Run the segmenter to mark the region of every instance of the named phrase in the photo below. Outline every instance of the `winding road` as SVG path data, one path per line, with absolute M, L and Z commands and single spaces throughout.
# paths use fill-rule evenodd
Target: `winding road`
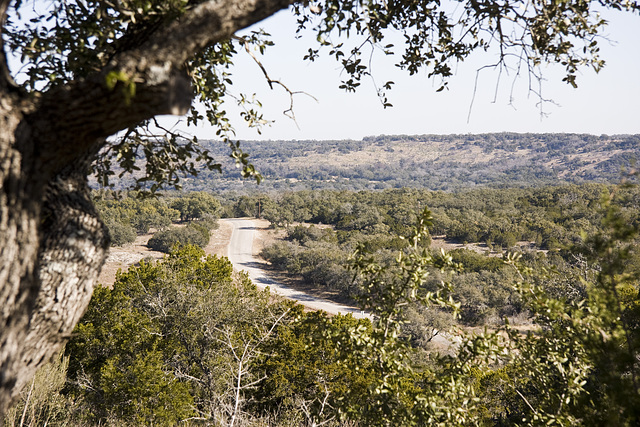
M 331 314 L 351 314 L 357 318 L 368 317 L 367 314 L 354 307 L 346 306 L 299 291 L 284 285 L 269 277 L 264 271 L 260 262 L 253 256 L 253 245 L 256 229 L 255 223 L 250 219 L 223 219 L 223 221 L 230 223 L 233 227 L 227 255 L 236 270 L 243 270 L 247 272 L 251 280 L 260 288 L 270 287 L 270 291 L 287 298 L 294 300 L 307 307 L 314 310 L 323 310 Z
M 356 308 L 343 305 L 305 293 L 282 284 L 267 275 L 263 268 L 263 263 L 253 255 L 253 244 L 257 228 L 255 223 L 250 219 L 234 219 L 222 219 L 233 226 L 227 254 L 235 269 L 239 271 L 243 270 L 247 272 L 251 280 L 261 289 L 269 287 L 270 291 L 287 298 L 294 300 L 307 307 L 314 310 L 323 310 L 331 314 L 341 314 L 345 315 L 350 313 L 357 318 L 370 318 L 371 315 Z M 461 341 L 461 337 L 441 332 L 433 337 L 432 342 L 445 349 L 451 349 L 457 347 Z

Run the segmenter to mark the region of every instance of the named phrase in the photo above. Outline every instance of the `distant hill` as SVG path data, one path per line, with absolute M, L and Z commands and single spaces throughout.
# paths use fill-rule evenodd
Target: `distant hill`
M 526 187 L 553 184 L 590 182 L 613 183 L 620 181 L 622 169 L 629 170 L 640 156 L 640 135 L 597 136 L 584 134 L 534 134 L 496 133 L 473 135 L 400 135 L 367 137 L 362 140 L 314 141 L 243 141 L 241 147 L 266 179 L 259 187 L 252 180 L 241 180 L 224 144 L 212 141 L 201 141 L 223 165 L 224 174 L 203 171 L 199 177 L 183 180 L 184 190 L 233 190 L 247 192 L 277 190 L 326 189 L 378 189 L 402 187 L 415 187 L 449 191 L 477 186 L 504 187 Z

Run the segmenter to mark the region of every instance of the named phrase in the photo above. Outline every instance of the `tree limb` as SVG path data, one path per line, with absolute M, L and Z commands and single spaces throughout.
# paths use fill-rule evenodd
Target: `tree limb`
M 17 88 L 17 87 L 9 71 L 6 54 L 4 47 L 4 39 L 0 36 L 0 91 L 5 92 L 9 90 Z M 0 25 L 3 29 L 6 20 L 8 8 L 12 0 L 0 0 Z
M 160 27 L 138 46 L 118 54 L 100 71 L 80 81 L 75 81 L 63 86 L 54 88 L 39 97 L 35 111 L 27 118 L 38 137 L 43 170 L 52 176 L 83 154 L 96 139 L 103 138 L 157 115 L 164 114 L 185 114 L 190 107 L 193 95 L 184 65 L 188 59 L 196 55 L 208 46 L 227 39 L 235 32 L 262 20 L 289 6 L 293 0 L 223 0 L 204 2 L 188 10 L 180 17 L 165 26 Z M 106 81 L 115 78 L 118 83 L 110 86 Z M 127 92 L 133 88 L 135 93 Z

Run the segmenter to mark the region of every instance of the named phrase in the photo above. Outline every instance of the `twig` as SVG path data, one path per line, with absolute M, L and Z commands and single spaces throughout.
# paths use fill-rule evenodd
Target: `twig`
M 20 427 L 23 427 L 26 414 L 30 401 L 31 395 L 34 387 L 35 381 L 35 376 L 34 376 L 25 404 L 20 423 Z
M 259 67 L 268 83 L 270 89 L 274 90 L 274 84 L 278 85 L 284 89 L 289 94 L 290 102 L 290 107 L 282 112 L 283 114 L 293 120 L 297 127 L 300 129 L 295 116 L 294 107 L 294 96 L 300 94 L 305 95 L 313 99 L 314 101 L 319 102 L 317 98 L 310 94 L 304 91 L 293 91 L 287 86 L 279 80 L 272 79 L 264 66 L 251 50 L 249 42 L 246 38 L 233 35 L 232 39 L 236 40 L 243 44 L 245 50 Z

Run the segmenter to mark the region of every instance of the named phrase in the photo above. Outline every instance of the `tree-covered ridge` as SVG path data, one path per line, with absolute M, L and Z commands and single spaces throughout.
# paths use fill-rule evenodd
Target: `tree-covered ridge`
M 347 189 L 351 190 L 411 187 L 450 191 L 479 185 L 495 187 L 534 186 L 589 182 L 617 183 L 622 170 L 630 170 L 640 155 L 640 136 L 636 135 L 539 134 L 497 133 L 473 135 L 402 135 L 367 137 L 360 140 L 319 141 L 311 140 L 276 141 L 243 141 L 241 145 L 265 180 L 257 190 Z M 241 182 L 231 159 L 224 161 L 226 154 L 216 142 L 201 141 L 222 164 L 225 172 L 223 176 L 213 172 L 202 171 L 198 178 L 185 178 L 184 187 L 191 190 L 226 189 L 253 191 Z

